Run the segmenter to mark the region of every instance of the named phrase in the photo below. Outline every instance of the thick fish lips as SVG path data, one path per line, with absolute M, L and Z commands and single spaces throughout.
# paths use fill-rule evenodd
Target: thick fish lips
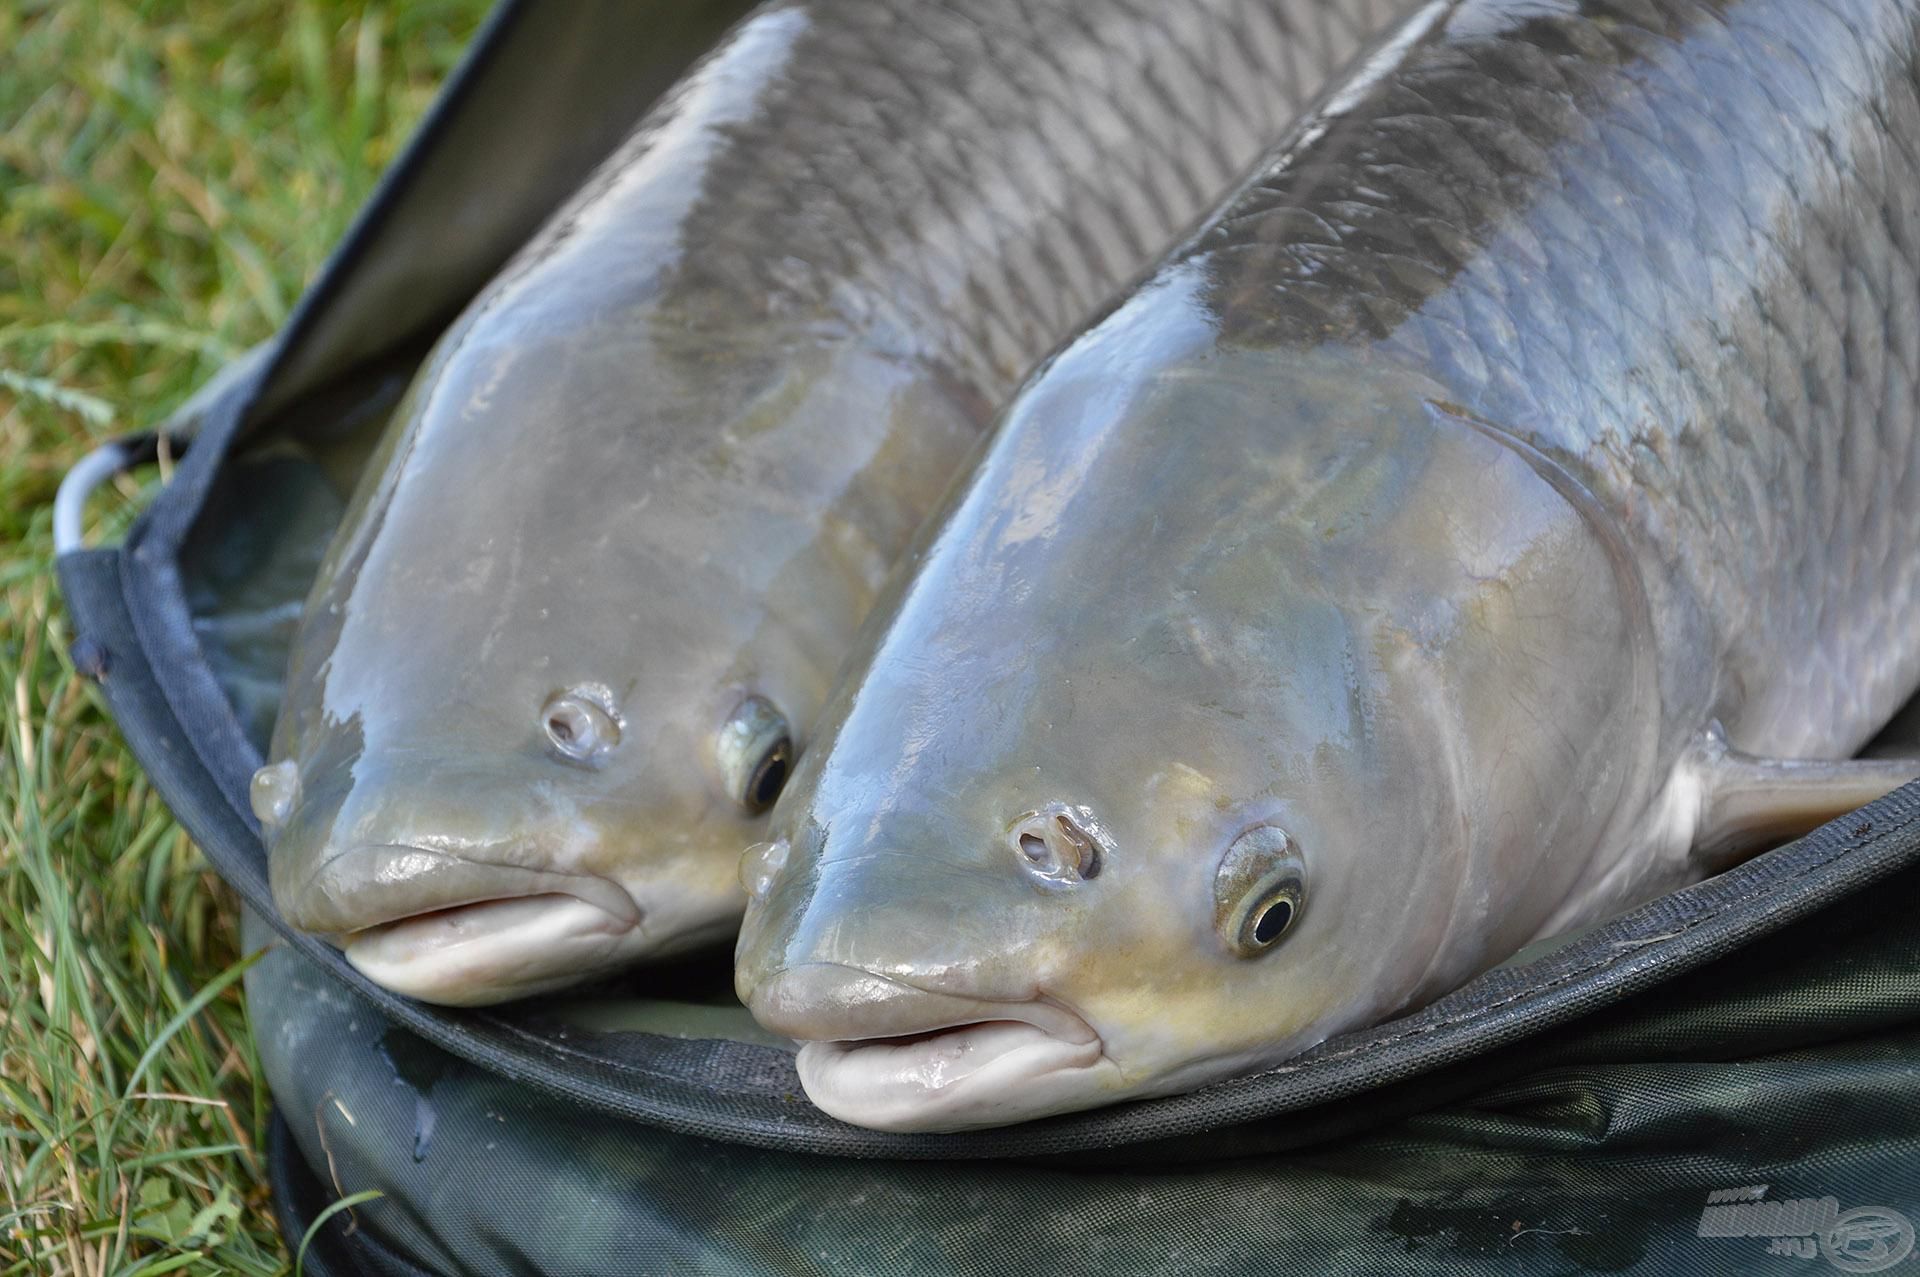
M 324 788 L 303 804 L 298 769 L 286 761 L 262 769 L 253 782 L 251 800 L 271 844 L 270 865 L 274 900 L 291 926 L 334 940 L 352 963 L 380 985 L 409 996 L 445 1005 L 481 1005 L 570 984 L 645 942 L 641 910 L 625 888 L 605 877 L 515 864 L 508 847 L 461 846 L 457 851 L 398 841 L 338 845 L 331 836 L 345 794 Z
M 924 990 L 887 975 L 820 961 L 784 968 L 757 985 L 747 997 L 751 1011 L 762 1024 L 803 1042 L 796 1064 L 809 1099 L 830 1115 L 876 1129 L 898 1131 L 950 1131 L 998 1125 L 1059 1106 L 1060 1099 L 1085 1093 L 1088 1073 L 1107 1062 L 1100 1036 L 1078 1013 L 1043 997 L 1001 1001 Z
M 480 1005 L 562 986 L 603 964 L 639 930 L 643 915 L 625 889 L 606 878 L 495 863 L 414 846 L 376 845 L 348 849 L 324 861 L 281 905 L 288 922 L 308 932 L 336 936 L 348 960 L 377 983 L 402 994 L 445 1005 Z

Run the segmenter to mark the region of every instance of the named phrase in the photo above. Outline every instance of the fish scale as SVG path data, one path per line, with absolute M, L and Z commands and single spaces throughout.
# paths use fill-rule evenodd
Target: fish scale
M 886 573 L 1019 376 L 1198 215 L 1364 38 L 1393 0 L 951 0 L 775 0 L 756 11 L 659 104 L 451 327 L 424 363 L 361 481 L 306 606 L 268 765 L 254 780 L 277 902 L 292 924 L 341 938 L 350 960 L 393 989 L 447 1002 L 493 1002 L 727 938 L 745 905 L 736 871 Z
M 1340 133 L 1346 165 L 1290 167 L 1251 186 L 1192 246 L 1259 287 L 1226 283 L 1220 313 L 1230 340 L 1297 341 L 1331 326 L 1350 340 L 1372 340 L 1441 378 L 1478 412 L 1554 451 L 1643 542 L 1648 564 L 1671 563 L 1675 608 L 1697 601 L 1700 628 L 1675 634 L 1666 686 L 1681 714 L 1720 717 L 1736 744 L 1759 753 L 1844 755 L 1861 745 L 1920 673 L 1910 620 L 1920 568 L 1915 525 L 1916 267 L 1912 210 L 1920 104 L 1899 65 L 1892 27 L 1916 21 L 1913 6 L 1792 1 L 1738 6 L 1735 21 L 1700 3 L 1585 4 L 1576 12 L 1539 11 L 1514 38 L 1452 44 L 1397 74 L 1323 126 Z M 1720 645 L 1724 680 L 1705 703 L 1680 691 L 1697 642 Z M 1658 264 L 1670 236 L 1700 242 L 1712 270 L 1663 275 Z M 1779 45 L 1815 51 L 1824 74 L 1778 83 Z M 1642 72 L 1607 80 L 1607 111 L 1571 113 L 1594 96 L 1592 81 L 1631 60 Z M 1806 203 L 1779 227 L 1741 215 L 1790 197 Z M 1883 58 L 1872 67 L 1855 41 L 1860 31 Z
M 1425 1004 L 1534 941 L 1583 928 L 1843 814 L 1915 777 L 1920 760 L 1849 757 L 1920 684 L 1920 466 L 1920 257 L 1920 0 L 1441 0 L 1421 8 L 1350 71 L 1189 238 L 1027 383 L 882 600 L 747 870 L 752 898 L 736 953 L 736 989 L 763 1025 L 802 1040 L 801 1083 L 829 1115 L 885 1130 L 965 1130 L 1181 1090 L 1279 1065 L 1317 1043 Z
M 727 194 L 704 209 L 682 284 L 749 298 L 772 289 L 796 305 L 831 309 L 850 286 L 872 305 L 911 312 L 913 329 L 967 384 L 988 395 L 1005 386 L 1194 215 L 1292 114 L 1333 65 L 1353 53 L 1390 7 L 1242 0 L 1191 7 L 977 3 L 957 13 L 896 0 L 845 13 L 820 37 L 821 55 L 804 62 L 752 122 L 735 129 L 736 144 L 716 172 L 712 187 Z M 755 257 L 702 248 L 764 241 L 784 244 L 808 267 L 801 279 L 757 277 Z M 942 66 L 959 32 L 974 24 L 995 29 L 993 58 L 967 61 L 962 76 Z M 1222 45 L 1239 50 L 1286 50 L 1302 64 L 1279 75 L 1247 54 L 1209 65 L 1205 60 Z M 1048 186 L 1007 180 L 1006 157 L 1036 155 Z M 909 86 L 899 65 L 905 32 L 926 33 L 911 44 L 926 77 Z M 1009 54 L 1013 30 L 1024 46 Z

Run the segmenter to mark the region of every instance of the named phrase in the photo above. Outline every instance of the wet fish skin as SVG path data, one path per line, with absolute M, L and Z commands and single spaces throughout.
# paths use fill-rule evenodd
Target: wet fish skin
M 298 927 L 343 938 L 349 958 L 382 984 L 434 1001 L 472 1004 L 523 995 L 729 936 L 742 910 L 738 852 L 765 828 L 752 799 L 772 797 L 887 569 L 1020 374 L 1209 204 L 1311 92 L 1403 0 L 1208 0 L 1171 7 L 1132 0 L 1067 5 L 1030 0 L 780 0 L 755 13 L 668 99 L 459 320 L 430 357 L 366 473 L 311 596 L 271 754 L 255 785 L 279 908 Z
M 1275 1064 L 1329 1036 L 1425 1002 L 1526 944 L 1702 876 L 1757 841 L 1885 792 L 1911 765 L 1765 763 L 1848 757 L 1920 684 L 1920 527 L 1920 157 L 1920 5 L 1859 0 L 1462 0 L 1425 7 L 1138 290 L 1026 385 L 881 602 L 747 873 L 755 892 L 737 951 L 739 993 L 765 1025 L 804 1040 L 800 1076 L 817 1105 L 879 1129 L 966 1129 L 1173 1091 Z M 1277 942 L 1252 944 L 1251 894 L 1290 901 Z M 1086 1031 L 1057 1032 L 1033 1008 L 1074 1015 Z

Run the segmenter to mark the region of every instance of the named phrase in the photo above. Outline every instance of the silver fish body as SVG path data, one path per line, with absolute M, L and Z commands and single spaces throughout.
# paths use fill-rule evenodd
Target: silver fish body
M 744 904 L 735 869 L 793 761 L 885 573 L 1020 374 L 1204 210 L 1395 2 L 1326 7 L 1312 0 L 1050 3 L 1034 0 L 775 0 L 737 27 L 472 305 L 429 357 L 369 467 L 312 594 L 271 756 L 254 783 L 279 907 L 296 926 L 340 937 L 350 960 L 388 987 L 443 1003 L 479 1003 L 535 992 L 731 935 Z
M 1920 4 L 1874 0 L 1460 0 L 1427 6 L 1381 46 L 1146 283 L 1031 380 L 892 585 L 745 875 L 754 895 L 738 948 L 738 991 L 764 1024 L 803 1040 L 800 1075 L 815 1103 L 846 1120 L 887 1129 L 961 1129 L 1176 1091 L 1273 1064 L 1329 1036 L 1427 1001 L 1525 945 L 1705 875 L 1732 857 L 1873 797 L 1913 774 L 1910 763 L 1843 763 L 1920 683 L 1920 272 Z

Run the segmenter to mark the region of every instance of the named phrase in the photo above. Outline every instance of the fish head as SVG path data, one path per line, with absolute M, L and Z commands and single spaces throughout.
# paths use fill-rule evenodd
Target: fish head
M 254 787 L 278 906 L 294 926 L 335 939 L 358 968 L 386 987 L 433 1002 L 476 1005 L 534 993 L 731 937 L 745 901 L 737 880 L 738 849 L 755 840 L 884 570 L 890 526 L 931 505 L 942 455 L 938 430 L 917 417 L 919 384 L 902 361 L 868 361 L 835 337 L 727 341 L 653 322 L 637 333 L 613 320 L 627 311 L 596 301 L 549 312 L 502 303 L 517 327 L 464 333 L 423 374 L 357 492 L 306 609 L 273 746 Z M 840 470 L 805 447 L 829 427 L 846 440 Z M 925 467 L 883 461 L 918 429 Z M 844 472 L 866 461 L 885 483 Z M 575 332 L 580 315 L 601 318 L 595 331 Z
M 260 769 L 253 783 L 253 807 L 269 836 L 271 880 L 281 911 L 295 926 L 333 938 L 359 970 L 394 991 L 442 1004 L 478 1005 L 531 995 L 728 938 L 740 904 L 729 852 L 753 837 L 766 792 L 777 788 L 793 747 L 791 733 L 766 698 L 745 692 L 708 733 L 697 721 L 657 726 L 636 744 L 630 702 L 601 683 L 527 679 L 516 689 L 489 686 L 489 696 L 519 702 L 524 712 L 513 726 L 466 711 L 448 714 L 462 727 L 426 734 L 405 748 L 365 749 L 359 721 L 325 724 L 308 738 L 309 750 Z M 731 748 L 700 748 L 729 730 Z
M 1301 749 L 1275 748 L 1199 702 L 1176 714 L 1158 708 L 1166 686 L 1132 678 L 1127 700 L 1157 706 L 1145 717 L 1084 700 L 1114 688 L 1087 665 L 1060 694 L 1023 695 L 991 765 L 976 770 L 931 743 L 903 765 L 899 732 L 913 696 L 868 680 L 862 705 L 838 732 L 818 778 L 804 772 L 769 841 L 746 853 L 742 876 L 752 899 L 738 949 L 739 994 L 764 1024 L 802 1040 L 801 1075 L 812 1099 L 832 1115 L 880 1129 L 947 1130 L 999 1124 L 1198 1084 L 1324 1037 L 1328 1016 L 1392 1005 L 1363 991 L 1408 989 L 1426 977 L 1460 890 L 1461 866 L 1427 822 L 1444 824 L 1457 798 L 1440 776 L 1413 774 L 1432 789 L 1415 829 L 1384 778 L 1406 746 L 1387 732 L 1363 738 L 1355 721 L 1378 688 L 1362 689 L 1354 705 L 1291 706 L 1293 731 L 1321 728 Z M 1339 665 L 1313 676 L 1345 692 Z M 934 713 L 941 733 L 965 737 L 966 729 Z
M 764 1024 L 804 1042 L 798 1065 L 809 1096 L 830 1114 L 881 1130 L 963 1130 L 1186 1089 L 1266 1065 L 1441 993 L 1526 940 L 1561 900 L 1622 791 L 1622 745 L 1635 737 L 1635 643 L 1606 548 L 1526 456 L 1436 407 L 1434 387 L 1351 362 L 1261 352 L 1184 354 L 1146 376 L 1167 335 L 1130 349 L 1123 321 L 1071 350 L 1017 401 L 993 447 L 883 603 L 761 845 L 742 861 L 751 902 L 737 951 L 737 992 Z M 1559 860 L 1531 854 L 1558 839 L 1569 845 Z

